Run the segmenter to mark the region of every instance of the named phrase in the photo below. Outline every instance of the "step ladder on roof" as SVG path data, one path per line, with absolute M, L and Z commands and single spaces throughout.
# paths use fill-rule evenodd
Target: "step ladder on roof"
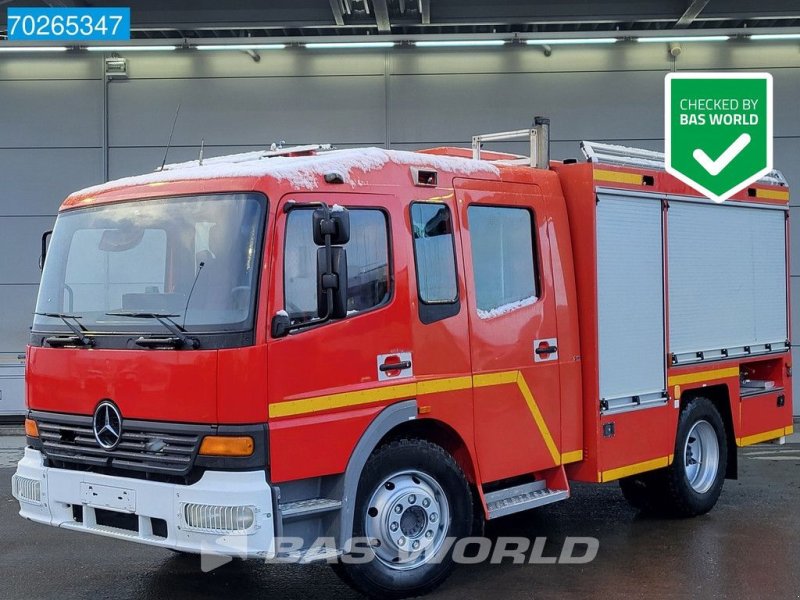
M 588 162 L 662 170 L 665 170 L 665 156 L 663 152 L 612 144 L 588 141 L 582 141 L 579 146 Z M 788 186 L 787 180 L 780 170 L 774 170 L 757 181 L 761 183 L 771 185 Z

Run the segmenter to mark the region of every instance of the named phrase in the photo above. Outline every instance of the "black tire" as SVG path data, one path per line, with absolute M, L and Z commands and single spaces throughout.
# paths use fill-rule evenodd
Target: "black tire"
M 353 540 L 377 539 L 372 535 L 385 519 L 393 520 L 391 508 L 396 509 L 399 503 L 403 512 L 397 519 L 400 533 L 406 533 L 404 544 L 416 543 L 430 532 L 432 543 L 444 539 L 438 549 L 433 544 L 427 558 L 420 558 L 419 564 L 405 568 L 403 562 L 392 563 L 387 557 L 393 550 L 393 541 L 387 537 L 385 543 L 369 551 L 371 560 L 367 562 L 350 563 L 345 555 L 333 570 L 350 586 L 369 597 L 395 599 L 423 595 L 438 587 L 449 575 L 453 568 L 452 553 L 453 544 L 447 544 L 447 538 L 462 538 L 470 535 L 473 524 L 473 504 L 471 490 L 461 469 L 452 457 L 442 448 L 425 440 L 413 439 L 400 439 L 388 443 L 377 449 L 367 461 L 359 483 L 354 516 Z M 436 512 L 427 512 L 422 518 L 417 514 L 422 511 L 421 504 L 412 507 L 409 503 L 418 501 L 411 479 L 422 486 L 434 481 L 432 489 L 438 488 L 439 493 L 431 496 L 434 500 L 426 505 L 428 511 L 435 507 L 449 517 L 434 525 Z M 407 481 L 411 487 L 395 486 L 394 482 Z M 390 499 L 379 504 L 383 495 Z M 403 519 L 407 513 L 412 517 L 407 521 Z M 372 502 L 381 507 L 368 506 Z
M 696 397 L 683 408 L 679 418 L 673 464 L 666 468 L 620 480 L 620 485 L 624 495 L 631 505 L 643 511 L 673 517 L 693 517 L 707 513 L 714 507 L 721 493 L 726 473 L 728 448 L 726 428 L 718 410 L 708 398 Z M 706 439 L 705 456 L 698 462 L 694 457 L 695 450 L 687 449 L 687 441 L 691 441 L 690 446 L 696 446 L 698 438 Z M 705 471 L 705 476 L 696 474 Z M 712 473 L 711 465 L 715 466 Z

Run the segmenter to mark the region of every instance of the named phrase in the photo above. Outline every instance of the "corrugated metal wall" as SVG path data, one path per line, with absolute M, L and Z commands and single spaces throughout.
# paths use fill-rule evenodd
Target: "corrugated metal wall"
M 242 52 L 128 53 L 130 79 L 110 81 L 104 90 L 101 55 L 3 56 L 0 60 L 0 344 L 0 410 L 21 402 L 19 385 L 12 380 L 21 373 L 17 355 L 24 350 L 36 294 L 40 234 L 52 224 L 59 203 L 71 190 L 103 180 L 151 170 L 160 163 L 176 105 L 182 103 L 169 161 L 196 159 L 201 138 L 205 139 L 207 156 L 261 148 L 280 139 L 289 143 L 328 142 L 338 145 L 387 145 L 408 149 L 444 143 L 467 143 L 472 134 L 525 127 L 536 113 L 551 117 L 554 157 L 579 156 L 578 140 L 589 139 L 660 149 L 663 127 L 662 76 L 674 67 L 662 45 L 626 43 L 608 47 L 554 47 L 551 57 L 532 47 L 481 51 L 400 49 L 381 51 L 334 52 L 307 50 L 264 51 L 258 64 Z M 674 66 L 679 70 L 753 69 L 771 71 L 775 80 L 775 163 L 800 191 L 800 56 L 797 44 L 742 42 L 687 44 Z M 792 289 L 800 300 L 800 211 L 796 209 Z M 505 144 L 506 148 L 523 150 L 523 145 Z M 800 192 L 791 201 L 800 209 Z

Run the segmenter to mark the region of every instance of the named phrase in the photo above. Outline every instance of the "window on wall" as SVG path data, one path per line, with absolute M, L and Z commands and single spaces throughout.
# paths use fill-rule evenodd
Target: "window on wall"
M 388 223 L 384 213 L 376 209 L 350 209 L 351 239 L 344 247 L 347 252 L 348 282 L 348 297 L 347 304 L 348 314 L 354 314 L 374 308 L 388 301 L 390 294 Z M 317 247 L 313 242 L 312 209 L 296 209 L 288 214 L 284 258 L 284 286 L 285 308 L 293 322 L 305 322 L 319 317 L 317 305 Z
M 491 318 L 535 302 L 537 298 L 532 219 L 530 211 L 520 208 L 481 206 L 469 206 L 468 215 L 478 317 Z
M 450 210 L 446 205 L 431 203 L 413 203 L 411 207 L 411 216 L 418 289 L 420 301 L 420 318 L 423 323 L 430 323 L 457 314 L 460 310 L 457 286 L 453 225 Z

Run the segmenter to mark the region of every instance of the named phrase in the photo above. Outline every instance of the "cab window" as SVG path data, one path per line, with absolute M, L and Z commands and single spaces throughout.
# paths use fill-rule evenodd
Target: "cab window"
M 380 209 L 350 209 L 351 236 L 349 241 L 344 247 L 347 252 L 348 290 L 347 310 L 349 316 L 375 308 L 387 302 L 390 296 L 389 244 L 387 217 Z M 306 322 L 319 317 L 317 306 L 317 247 L 312 239 L 312 209 L 295 209 L 288 214 L 284 254 L 284 294 L 285 308 L 293 323 Z

